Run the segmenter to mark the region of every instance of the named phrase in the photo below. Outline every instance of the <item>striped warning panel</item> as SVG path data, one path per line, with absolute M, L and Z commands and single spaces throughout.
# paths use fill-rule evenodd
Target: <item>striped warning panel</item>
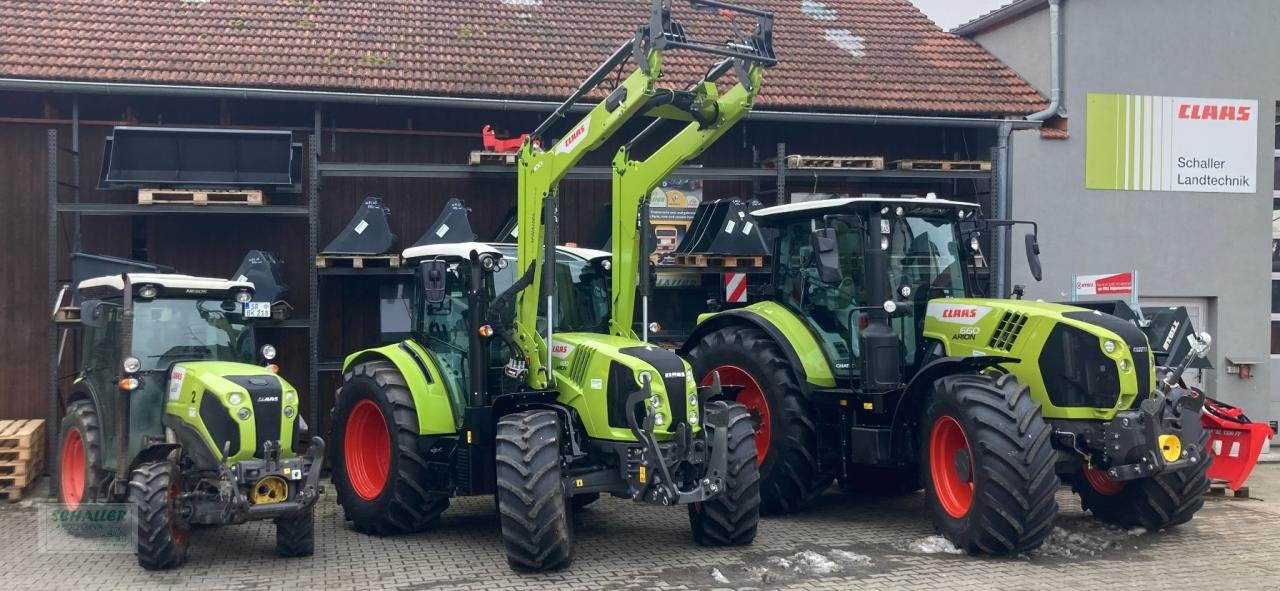
M 747 302 L 747 273 L 724 273 L 725 295 L 727 303 L 743 303 Z

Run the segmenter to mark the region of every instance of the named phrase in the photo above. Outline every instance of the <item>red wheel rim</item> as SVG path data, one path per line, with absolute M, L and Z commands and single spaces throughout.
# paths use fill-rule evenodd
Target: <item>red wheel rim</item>
M 930 470 L 936 497 L 947 514 L 954 518 L 962 518 L 970 511 L 973 497 L 973 459 L 970 447 L 962 427 L 956 419 L 950 416 L 942 416 L 936 420 L 931 430 L 929 449 Z M 966 473 L 962 473 L 958 462 L 963 459 L 967 459 Z
M 388 477 L 390 465 L 390 446 L 389 431 L 384 416 L 376 403 L 366 399 L 358 402 L 352 410 L 347 422 L 344 435 L 344 457 L 347 475 L 354 490 L 359 497 L 367 501 L 375 499 L 382 493 Z
M 65 504 L 69 505 L 71 509 L 76 509 L 83 499 L 86 466 L 84 445 L 82 437 L 77 429 L 72 428 L 65 435 L 63 441 L 60 460 L 60 493 Z
M 176 511 L 174 508 L 177 498 L 182 491 L 181 484 L 176 474 L 171 476 L 174 480 L 171 483 L 169 491 L 170 517 L 170 531 L 171 537 L 175 545 L 180 546 L 185 546 L 187 539 L 188 531 L 177 526 L 176 521 Z
M 1119 494 L 1125 487 L 1124 481 L 1115 481 L 1110 478 L 1105 470 L 1096 469 L 1086 464 L 1083 469 L 1083 473 L 1086 480 L 1092 489 L 1097 493 L 1104 496 L 1113 496 Z
M 740 403 L 757 419 L 757 427 L 755 433 L 755 441 L 757 449 L 757 463 L 764 464 L 771 440 L 771 415 L 768 403 L 762 389 L 752 375 L 742 368 L 731 365 L 722 365 L 707 373 L 702 380 L 702 386 L 708 386 L 712 383 L 714 374 L 719 372 L 721 384 L 742 387 L 735 400 Z

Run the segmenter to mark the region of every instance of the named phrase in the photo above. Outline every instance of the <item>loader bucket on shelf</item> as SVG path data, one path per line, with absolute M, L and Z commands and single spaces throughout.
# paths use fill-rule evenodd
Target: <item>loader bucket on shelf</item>
M 699 204 L 689 229 L 674 252 L 681 254 L 705 253 L 710 254 L 754 256 L 769 255 L 769 249 L 758 225 L 750 214 L 750 209 L 758 204 L 734 198 L 710 201 Z
M 468 217 L 468 210 L 459 198 L 451 198 L 446 204 L 441 213 L 432 225 L 418 240 L 413 246 L 422 246 L 436 244 L 449 244 L 475 241 L 476 235 L 472 230 Z
M 1276 435 L 1266 423 L 1251 422 L 1241 409 L 1206 397 L 1201 420 L 1203 426 L 1209 433 L 1208 447 L 1213 460 L 1208 470 L 1208 475 L 1212 481 L 1223 482 L 1230 490 L 1240 490 L 1245 484 L 1257 462 L 1267 440 Z
M 254 284 L 256 298 L 261 301 L 276 302 L 288 300 L 289 288 L 283 270 L 283 261 L 269 251 L 255 250 L 249 250 L 239 267 L 230 278 L 235 281 L 247 281 Z
M 395 238 L 389 227 L 388 219 L 389 211 L 378 197 L 367 197 L 343 231 L 322 250 L 322 254 L 361 254 L 374 255 L 386 253 L 390 250 Z

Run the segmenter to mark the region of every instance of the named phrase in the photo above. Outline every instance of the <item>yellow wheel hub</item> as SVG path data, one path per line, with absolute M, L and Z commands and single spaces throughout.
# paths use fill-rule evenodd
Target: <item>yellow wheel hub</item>
M 1177 435 L 1169 434 L 1165 434 L 1158 437 L 1161 453 L 1166 461 L 1172 462 L 1180 459 L 1182 451 L 1180 440 Z
M 279 476 L 271 475 L 263 478 L 253 485 L 250 495 L 251 502 L 256 505 L 261 505 L 278 503 L 286 500 L 288 496 L 288 486 L 285 480 Z

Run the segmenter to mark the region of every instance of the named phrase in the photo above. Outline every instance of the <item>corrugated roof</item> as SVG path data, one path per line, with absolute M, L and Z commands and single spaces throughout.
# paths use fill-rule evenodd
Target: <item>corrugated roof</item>
M 0 0 L 0 77 L 121 82 L 561 100 L 647 18 L 649 2 L 641 0 L 56 0 L 46 1 Z M 759 108 L 875 113 L 978 115 L 1020 115 L 1043 109 L 1045 100 L 1019 76 L 972 41 L 942 31 L 907 0 L 745 0 L 745 4 L 775 12 L 775 47 L 782 64 L 768 72 Z M 675 14 L 692 36 L 715 39 L 728 37 L 723 19 L 676 2 Z M 692 81 L 714 61 L 711 57 L 673 58 L 669 71 L 674 81 Z

